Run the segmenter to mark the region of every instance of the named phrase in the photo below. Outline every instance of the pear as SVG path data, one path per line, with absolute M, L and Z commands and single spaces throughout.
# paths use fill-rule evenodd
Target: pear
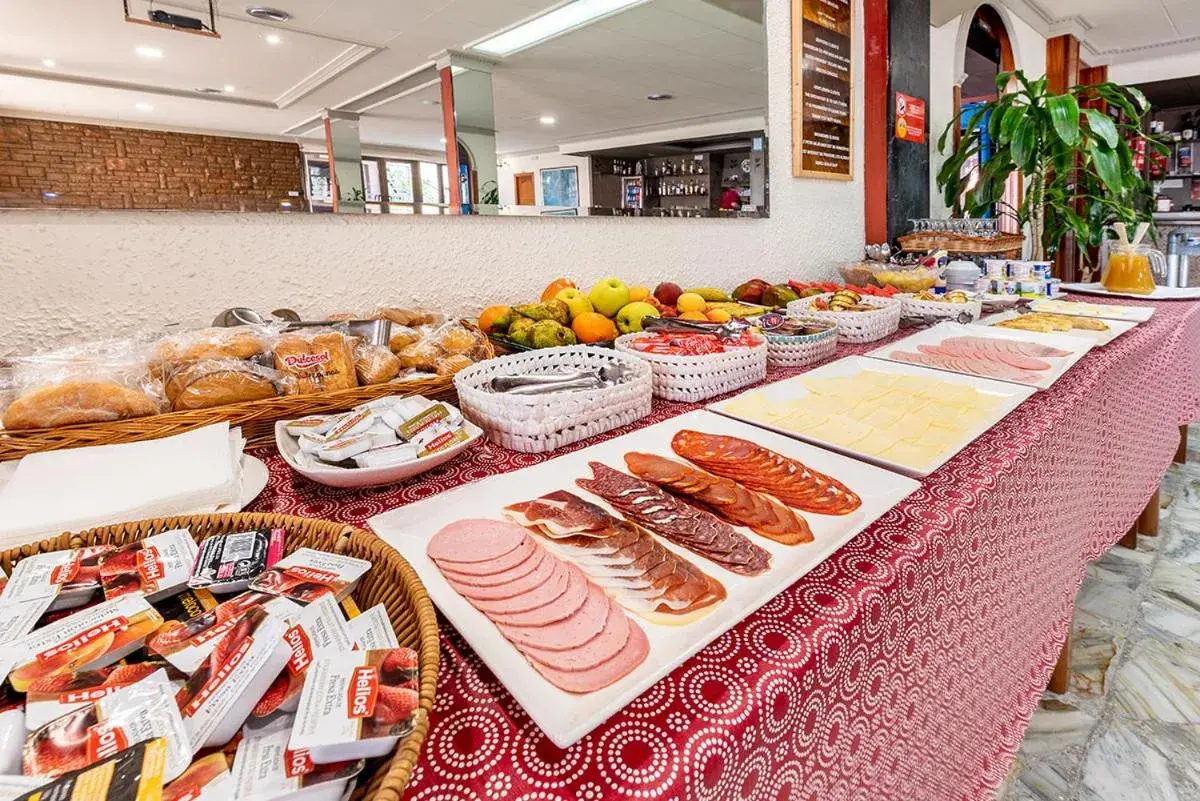
M 557 299 L 553 299 L 540 303 L 526 304 L 514 307 L 514 314 L 536 321 L 552 320 L 563 326 L 568 325 L 570 318 L 570 310 L 566 303 Z
M 532 346 L 537 349 L 577 344 L 577 338 L 571 330 L 553 320 L 544 320 L 535 323 L 532 328 Z
M 532 319 L 519 316 L 514 318 L 508 329 L 507 334 L 508 338 L 517 343 L 528 347 L 532 345 L 532 333 L 535 323 Z

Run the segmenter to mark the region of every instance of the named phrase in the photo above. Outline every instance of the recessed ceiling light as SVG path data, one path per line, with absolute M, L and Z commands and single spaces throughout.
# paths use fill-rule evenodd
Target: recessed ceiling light
M 160 59 L 164 57 L 164 53 L 161 49 L 149 46 L 138 46 L 134 49 L 138 56 L 147 59 Z
M 282 43 L 282 37 L 278 34 L 274 33 L 270 33 L 264 37 L 266 42 L 270 45 L 276 46 Z
M 539 122 L 543 125 L 554 125 L 556 122 L 556 117 L 549 115 L 544 115 L 539 118 Z
M 291 15 L 287 12 L 279 9 L 263 6 L 252 6 L 245 9 L 245 13 L 250 16 L 257 19 L 273 22 L 285 22 L 291 19 Z
M 155 109 L 152 104 L 142 102 L 135 105 L 136 110 L 143 112 L 151 112 Z
M 205 94 L 220 94 L 223 92 L 221 90 L 214 87 L 198 87 L 194 90 L 198 93 Z
M 45 68 L 52 69 L 56 67 L 56 61 L 50 58 L 46 58 L 42 60 L 42 64 Z
M 497 35 L 471 45 L 472 49 L 499 56 L 507 56 L 549 39 L 647 1 L 643 0 L 574 0 L 568 3 Z
M 652 101 L 666 101 L 674 99 L 674 95 L 670 93 L 653 93 L 647 96 L 647 100 Z
M 236 87 L 231 84 L 225 84 L 222 90 L 226 93 L 232 93 L 236 91 Z

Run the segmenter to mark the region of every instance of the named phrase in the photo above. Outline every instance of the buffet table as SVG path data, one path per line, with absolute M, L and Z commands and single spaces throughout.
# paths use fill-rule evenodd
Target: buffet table
M 1200 415 L 1200 303 L 1158 303 L 1154 319 L 1090 354 L 1050 390 L 1035 396 L 923 482 L 922 488 L 798 582 L 633 702 L 624 711 L 565 752 L 552 745 L 449 626 L 442 628 L 442 670 L 430 733 L 406 798 L 592 801 L 604 798 L 683 799 L 988 799 L 1004 779 L 1065 639 L 1086 564 L 1122 538 L 1154 492 L 1179 442 L 1179 426 Z M 279 512 L 363 524 L 369 517 L 470 481 L 540 462 L 550 456 L 513 453 L 485 444 L 449 465 L 404 485 L 352 492 L 319 486 L 291 473 L 272 449 L 256 452 L 271 468 L 270 484 L 248 511 Z M 689 405 L 659 401 L 644 425 L 688 411 Z M 874 349 L 875 345 L 839 348 L 838 356 Z M 800 371 L 773 371 L 771 381 Z

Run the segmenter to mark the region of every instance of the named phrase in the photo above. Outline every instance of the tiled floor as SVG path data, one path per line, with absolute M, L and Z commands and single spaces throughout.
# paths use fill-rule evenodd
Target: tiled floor
M 1191 451 L 1187 465 L 1173 467 L 1162 484 L 1164 507 L 1159 538 L 1140 537 L 1138 551 L 1116 548 L 1092 565 L 1077 600 L 1070 690 L 1065 696 L 1047 693 L 1028 730 L 1016 765 L 1000 798 L 1004 801 L 1200 801 L 1200 452 Z M 1200 427 L 1192 429 L 1191 442 L 1200 444 Z

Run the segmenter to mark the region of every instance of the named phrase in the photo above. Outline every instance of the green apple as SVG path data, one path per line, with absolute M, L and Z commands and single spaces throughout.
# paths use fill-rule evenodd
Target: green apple
M 647 317 L 661 317 L 660 312 L 653 306 L 646 302 L 640 301 L 627 304 L 618 311 L 616 318 L 618 329 L 624 334 L 640 332 L 643 330 L 643 320 Z
M 566 288 L 556 293 L 555 299 L 562 301 L 568 306 L 571 320 L 573 320 L 581 314 L 594 311 L 593 305 L 586 295 L 576 288 Z
M 629 303 L 629 289 L 625 283 L 614 277 L 609 277 L 601 280 L 594 285 L 590 291 L 588 297 L 595 311 L 612 318 L 625 306 Z

